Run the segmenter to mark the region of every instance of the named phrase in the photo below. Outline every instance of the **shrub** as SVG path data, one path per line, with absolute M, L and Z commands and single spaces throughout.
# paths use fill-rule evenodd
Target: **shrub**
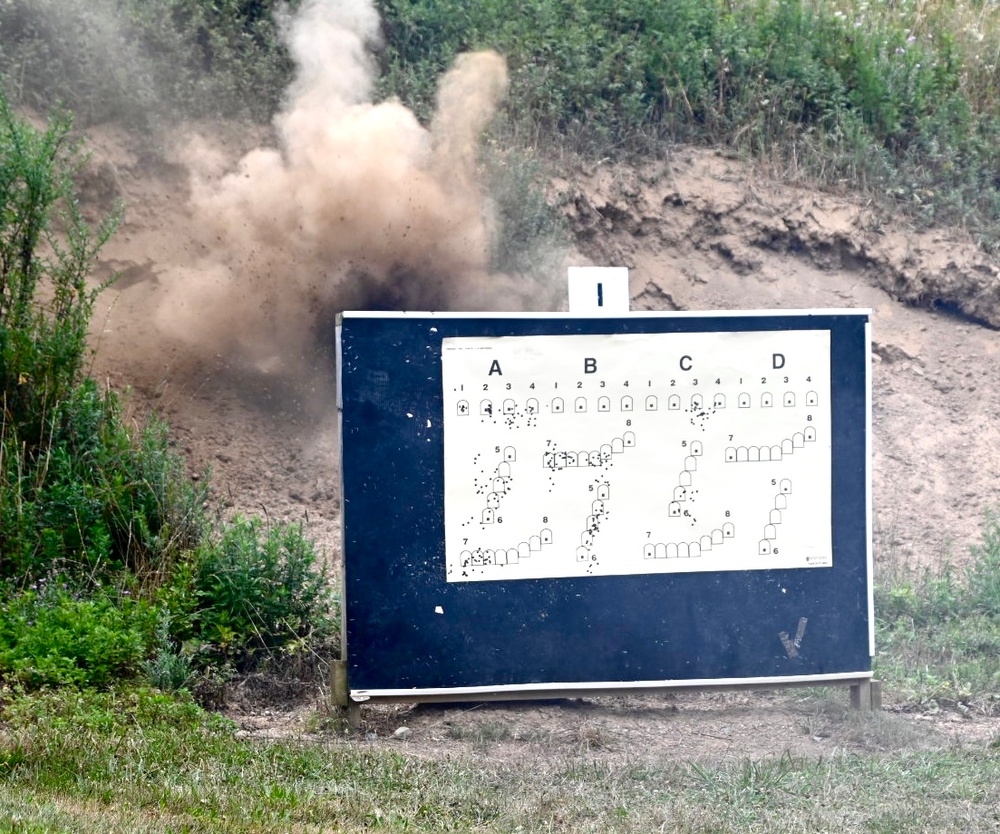
M 125 567 L 144 581 L 165 570 L 178 551 L 197 542 L 202 521 L 200 493 L 184 480 L 181 462 L 168 450 L 165 426 L 154 420 L 140 431 L 129 431 L 117 395 L 81 378 L 90 319 L 100 287 L 87 282 L 97 252 L 115 228 L 115 215 L 93 228 L 80 215 L 72 178 L 80 155 L 68 136 L 72 125 L 66 116 L 57 116 L 41 131 L 15 116 L 0 95 L 0 407 L 0 577 L 38 578 L 54 570 L 106 576 Z
M 967 595 L 968 603 L 974 610 L 987 616 L 1000 618 L 1000 514 L 995 510 L 989 510 L 986 515 L 981 536 L 981 543 L 971 548 L 972 563 L 966 572 L 968 591 Z
M 204 488 L 195 486 L 184 475 L 182 462 L 169 448 L 165 425 L 155 420 L 133 434 L 125 423 L 117 395 L 110 391 L 100 392 L 92 380 L 83 380 L 55 410 L 47 445 L 33 459 L 24 447 L 8 446 L 0 465 L 0 538 L 3 542 L 0 575 L 31 581 L 52 571 L 110 579 L 125 570 L 143 587 L 160 585 L 180 555 L 199 542 L 205 523 L 203 508 Z
M 23 448 L 30 459 L 35 459 L 51 434 L 59 404 L 68 397 L 78 379 L 85 352 L 89 321 L 100 287 L 93 288 L 86 282 L 97 253 L 116 227 L 117 216 L 92 229 L 81 216 L 75 197 L 72 176 L 80 156 L 68 137 L 72 122 L 65 116 L 55 116 L 43 132 L 14 116 L 6 100 L 0 94 L 0 404 L 3 410 L 3 439 L 7 448 Z
M 328 586 L 300 526 L 274 525 L 262 530 L 258 522 L 239 518 L 210 538 L 203 507 L 205 494 L 185 477 L 182 461 L 170 451 L 166 427 L 154 418 L 141 428 L 126 419 L 118 396 L 81 377 L 89 319 L 100 287 L 90 287 L 86 277 L 99 248 L 113 229 L 113 219 L 93 231 L 79 215 L 72 187 L 73 153 L 68 141 L 69 121 L 57 118 L 42 132 L 15 117 L 0 95 L 0 575 L 9 580 L 0 614 L 0 675 L 26 686 L 102 686 L 143 673 L 158 686 L 173 689 L 185 684 L 192 668 L 191 651 L 177 649 L 175 639 L 211 644 L 202 661 L 248 666 L 263 652 L 318 646 L 333 636 Z
M 181 602 L 175 615 L 174 633 L 180 640 L 206 643 L 210 652 L 244 670 L 262 658 L 270 656 L 277 650 L 289 652 L 305 648 L 313 650 L 330 646 L 339 627 L 333 615 L 334 603 L 324 571 L 318 565 L 314 548 L 298 524 L 271 524 L 263 527 L 259 520 L 237 517 L 217 534 L 206 539 L 194 554 L 186 589 L 172 591 L 173 598 Z
M 143 603 L 101 592 L 88 597 L 55 579 L 47 582 L 42 580 L 27 590 L 6 600 L 0 609 L 0 675 L 29 688 L 64 686 L 104 688 L 119 679 L 132 677 L 140 668 L 152 630 L 151 608 Z
M 182 689 L 192 680 L 193 670 L 190 656 L 178 651 L 170 634 L 171 616 L 168 607 L 161 607 L 158 611 L 153 656 L 143 664 L 143 671 L 149 684 L 163 691 L 173 692 Z

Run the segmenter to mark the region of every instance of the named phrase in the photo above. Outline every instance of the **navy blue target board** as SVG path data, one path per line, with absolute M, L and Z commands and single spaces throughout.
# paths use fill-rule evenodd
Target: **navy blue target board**
M 448 697 L 684 686 L 755 685 L 870 679 L 873 648 L 870 457 L 870 327 L 868 310 L 639 314 L 610 318 L 547 314 L 344 313 L 338 341 L 342 444 L 346 665 L 351 699 Z

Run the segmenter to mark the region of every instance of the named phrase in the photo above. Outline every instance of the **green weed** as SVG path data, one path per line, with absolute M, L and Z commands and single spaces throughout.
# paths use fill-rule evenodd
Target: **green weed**
M 802 788 L 797 784 L 804 776 L 808 776 L 810 768 L 803 763 L 797 764 L 786 754 L 778 758 L 755 760 L 747 759 L 737 765 L 721 768 L 692 763 L 689 767 L 690 777 L 697 789 L 705 793 L 711 805 L 718 810 L 719 815 L 732 821 L 741 826 L 753 824 L 760 814 L 795 799 Z
M 971 561 L 963 570 L 949 564 L 935 571 L 928 568 L 917 571 L 899 568 L 876 586 L 877 646 L 876 670 L 888 690 L 903 699 L 934 706 L 944 704 L 995 712 L 1000 704 L 1000 517 L 994 510 L 986 514 L 980 544 L 971 549 Z
M 144 662 L 142 667 L 147 683 L 165 692 L 174 692 L 184 688 L 191 682 L 194 676 L 193 666 L 190 655 L 178 649 L 170 633 L 171 616 L 168 608 L 164 607 L 158 610 L 152 657 Z
M 137 672 L 144 657 L 152 628 L 150 609 L 146 604 L 105 592 L 94 593 L 84 596 L 61 583 L 41 580 L 31 588 L 0 603 L 0 677 L 30 688 L 69 686 L 76 687 L 106 687 L 119 679 L 131 677 Z
M 286 524 L 263 525 L 257 520 L 237 516 L 217 534 L 207 538 L 193 555 L 186 609 L 177 612 L 174 631 L 181 639 L 201 641 L 207 650 L 244 669 L 263 657 L 300 652 L 330 651 L 337 634 L 337 620 L 329 584 L 311 542 L 305 537 L 302 525 Z

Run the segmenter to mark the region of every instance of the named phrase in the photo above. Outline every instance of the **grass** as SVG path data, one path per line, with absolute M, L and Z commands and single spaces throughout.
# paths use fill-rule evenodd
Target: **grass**
M 427 758 L 394 741 L 353 740 L 338 732 L 272 741 L 244 738 L 229 720 L 199 708 L 183 690 L 172 695 L 142 687 L 71 691 L 0 690 L 0 832 L 280 832 L 360 831 L 745 832 L 988 832 L 1000 823 L 1000 736 L 956 745 L 905 714 L 907 708 L 990 714 L 996 699 L 1000 572 L 1000 516 L 989 513 L 967 566 L 934 573 L 894 568 L 878 582 L 878 674 L 896 711 L 868 715 L 847 710 L 842 693 L 818 689 L 800 694 L 791 702 L 802 734 L 831 740 L 822 758 L 783 754 L 712 760 L 700 755 L 689 762 L 661 749 L 627 748 L 615 734 L 584 721 L 573 738 L 558 738 L 546 729 L 523 733 L 512 719 L 488 718 L 476 726 L 450 726 L 445 733 L 454 744 L 450 755 Z
M 993 714 L 1000 712 L 1000 515 L 991 510 L 985 517 L 980 544 L 972 548 L 968 565 L 962 568 L 947 564 L 939 568 L 914 569 L 889 561 L 876 587 L 877 647 L 876 672 L 888 690 L 907 703 L 933 710 L 943 707 Z
M 100 832 L 439 831 L 792 831 L 989 831 L 995 826 L 1000 776 L 1000 750 L 993 746 L 864 754 L 841 753 L 820 760 L 791 757 L 749 758 L 726 764 L 693 764 L 634 751 L 635 759 L 610 763 L 586 750 L 518 759 L 454 756 L 428 761 L 377 745 L 349 743 L 337 737 L 309 741 L 262 742 L 240 738 L 231 723 L 188 702 L 139 688 L 115 693 L 6 695 L 0 731 L 0 832 L 49 831 Z

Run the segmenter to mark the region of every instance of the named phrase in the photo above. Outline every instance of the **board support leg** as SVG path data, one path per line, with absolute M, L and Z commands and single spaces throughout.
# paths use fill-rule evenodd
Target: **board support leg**
M 881 690 L 881 681 L 865 679 L 850 685 L 850 703 L 852 709 L 868 712 L 880 710 L 882 705 Z
M 347 664 L 345 660 L 336 660 L 332 662 L 331 679 L 331 699 L 334 705 L 340 707 L 347 707 L 350 703 L 347 673 Z
M 348 729 L 352 732 L 358 731 L 361 726 L 361 705 L 351 700 L 349 693 L 347 670 L 347 664 L 345 660 L 337 660 L 333 662 L 331 677 L 331 699 L 338 712 L 346 718 Z

